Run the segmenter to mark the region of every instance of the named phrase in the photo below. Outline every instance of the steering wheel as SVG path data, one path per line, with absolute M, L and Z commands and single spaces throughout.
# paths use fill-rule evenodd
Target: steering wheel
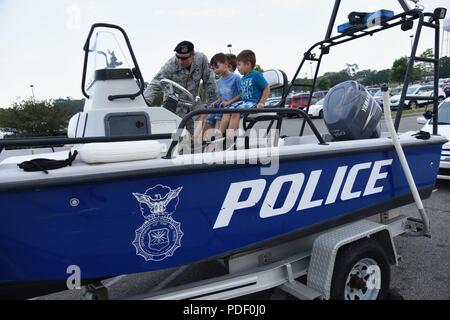
M 179 103 L 182 103 L 188 105 L 194 105 L 195 101 L 195 100 L 192 94 L 186 89 L 184 87 L 173 81 L 168 79 L 161 79 L 160 82 L 162 89 L 166 95 L 176 99 Z

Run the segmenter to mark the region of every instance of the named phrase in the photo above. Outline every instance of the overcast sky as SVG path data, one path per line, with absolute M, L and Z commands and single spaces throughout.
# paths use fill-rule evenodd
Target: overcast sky
M 217 52 L 228 52 L 227 44 L 232 44 L 232 52 L 237 53 L 244 49 L 252 49 L 256 54 L 258 63 L 265 69 L 273 68 L 282 69 L 291 77 L 295 71 L 305 50 L 322 39 L 325 35 L 334 0 L 247 0 L 208 1 L 204 0 L 150 0 L 146 1 L 92 0 L 0 0 L 0 107 L 8 106 L 19 97 L 26 98 L 31 95 L 30 84 L 34 85 L 35 96 L 39 99 L 65 97 L 82 98 L 80 86 L 83 58 L 82 46 L 92 23 L 105 22 L 120 25 L 127 31 L 145 79 L 149 82 L 159 69 L 173 54 L 173 49 L 178 42 L 185 39 L 193 42 L 197 50 L 205 53 L 209 58 Z M 396 29 L 347 44 L 335 49 L 324 59 L 320 73 L 343 70 L 346 63 L 357 63 L 361 69 L 373 69 L 378 70 L 391 67 L 393 60 L 409 53 L 412 31 L 404 32 Z M 336 24 L 345 22 L 350 11 L 374 11 L 380 9 L 389 9 L 398 14 L 402 9 L 396 0 L 342 0 L 341 11 Z M 450 0 L 422 0 L 421 4 L 430 11 L 439 6 L 450 8 Z M 424 31 L 420 52 L 433 45 L 433 34 Z M 302 73 L 310 73 L 309 65 Z

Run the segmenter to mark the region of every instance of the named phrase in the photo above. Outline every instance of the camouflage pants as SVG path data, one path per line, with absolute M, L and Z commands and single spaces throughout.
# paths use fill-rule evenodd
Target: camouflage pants
M 176 113 L 179 117 L 183 118 L 189 113 L 192 111 L 201 109 L 206 108 L 202 105 L 199 105 L 189 106 L 182 104 L 178 104 L 177 108 L 176 109 Z M 191 134 L 191 136 L 194 132 L 194 121 L 196 121 L 198 117 L 199 116 L 197 116 L 192 119 L 189 120 L 186 124 L 186 128 Z

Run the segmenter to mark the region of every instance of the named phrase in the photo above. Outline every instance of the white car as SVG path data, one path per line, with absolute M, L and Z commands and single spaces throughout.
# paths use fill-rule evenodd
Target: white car
M 383 107 L 383 99 L 382 92 L 383 91 L 379 90 L 377 92 L 373 94 L 373 96 L 375 100 L 379 105 L 382 109 Z M 390 91 L 390 97 L 401 94 L 402 88 L 402 86 L 397 86 L 399 87 L 392 88 Z
M 308 115 L 311 117 L 316 117 L 323 118 L 323 105 L 325 98 L 323 98 L 314 104 L 309 107 Z
M 447 98 L 444 102 L 440 104 L 438 111 L 438 134 L 445 136 L 450 141 L 450 98 Z M 442 146 L 442 152 L 440 162 L 438 177 L 440 179 L 450 180 L 450 142 L 448 142 Z M 427 132 L 432 133 L 433 127 L 432 119 L 427 120 L 423 116 L 416 119 L 418 124 L 424 124 L 422 130 Z
M 0 130 L 0 139 L 4 139 L 6 136 L 14 134 L 13 133 L 8 131 L 4 131 Z
M 274 97 L 270 97 L 266 100 L 265 105 L 265 107 L 269 107 L 267 108 L 278 106 L 279 102 L 281 101 L 281 97 L 280 96 L 276 96 Z
M 413 85 L 408 87 L 406 95 L 409 96 L 421 96 L 428 97 L 433 96 L 434 91 L 434 87 L 431 85 Z M 418 105 L 431 103 L 431 101 L 418 99 L 416 100 L 405 100 L 405 105 L 411 109 L 417 109 Z M 401 94 L 397 94 L 390 98 L 391 109 L 397 109 L 399 105 Z M 439 102 L 444 100 L 446 95 L 442 88 L 439 88 L 438 96 Z

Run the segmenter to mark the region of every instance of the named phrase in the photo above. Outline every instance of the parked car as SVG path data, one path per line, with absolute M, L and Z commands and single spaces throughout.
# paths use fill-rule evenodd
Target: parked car
M 7 128 L 0 128 L 0 139 L 3 139 L 7 137 L 8 136 L 13 135 L 16 131 L 15 129 Z
M 325 98 L 323 98 L 317 102 L 309 107 L 308 115 L 311 117 L 316 117 L 323 118 L 323 105 Z
M 433 96 L 434 91 L 434 87 L 431 85 L 413 85 L 408 87 L 407 92 L 407 96 L 421 96 L 428 97 Z M 405 100 L 405 104 L 408 108 L 412 109 L 416 109 L 420 105 L 425 105 L 431 102 L 428 100 L 414 99 L 416 100 Z M 391 109 L 394 110 L 398 108 L 401 94 L 398 94 L 391 97 L 390 101 L 391 105 Z M 441 103 L 445 98 L 445 92 L 440 87 L 439 89 L 438 98 Z
M 324 99 L 322 98 L 326 98 L 325 97 L 328 92 L 329 91 L 317 91 L 313 93 L 313 98 L 319 100 Z
M 376 102 L 383 108 L 383 100 L 382 91 L 379 89 L 373 96 Z M 399 87 L 392 88 L 390 91 L 390 97 L 401 94 L 402 89 L 403 87 L 401 86 L 397 86 Z
M 279 106 L 279 104 L 281 100 L 281 96 L 273 96 L 275 97 L 270 97 L 266 100 L 265 105 L 265 107 L 271 108 L 269 107 L 275 107 Z
M 450 83 L 446 85 L 443 87 L 443 90 L 446 95 L 446 98 L 450 97 Z
M 439 105 L 438 114 L 438 134 L 444 136 L 450 141 L 450 97 L 445 100 Z M 438 178 L 441 179 L 450 180 L 450 142 L 443 145 L 442 150 L 439 168 Z M 427 132 L 432 133 L 433 127 L 433 121 L 432 119 L 427 119 L 424 117 L 420 117 L 416 119 L 418 124 L 424 124 L 422 130 Z M 427 118 L 430 118 L 431 113 L 426 113 Z
M 299 93 L 301 94 L 296 94 L 291 96 L 286 99 L 286 104 L 285 102 L 286 107 L 293 109 L 296 108 L 302 108 L 306 107 L 309 99 L 309 93 Z M 313 103 L 313 102 L 314 101 L 310 102 Z
M 307 106 L 310 95 L 309 93 L 300 93 L 291 96 L 286 99 L 285 106 L 292 109 L 297 108 L 303 109 Z M 323 94 L 323 92 L 317 93 L 319 92 L 314 92 L 311 101 L 311 105 L 315 103 L 319 100 L 323 98 L 326 94 Z
M 366 87 L 366 89 L 373 97 L 380 89 L 380 87 L 379 86 L 375 86 L 373 87 Z
M 439 87 L 443 87 L 448 84 L 450 84 L 450 78 L 443 78 L 439 79 L 438 83 Z

